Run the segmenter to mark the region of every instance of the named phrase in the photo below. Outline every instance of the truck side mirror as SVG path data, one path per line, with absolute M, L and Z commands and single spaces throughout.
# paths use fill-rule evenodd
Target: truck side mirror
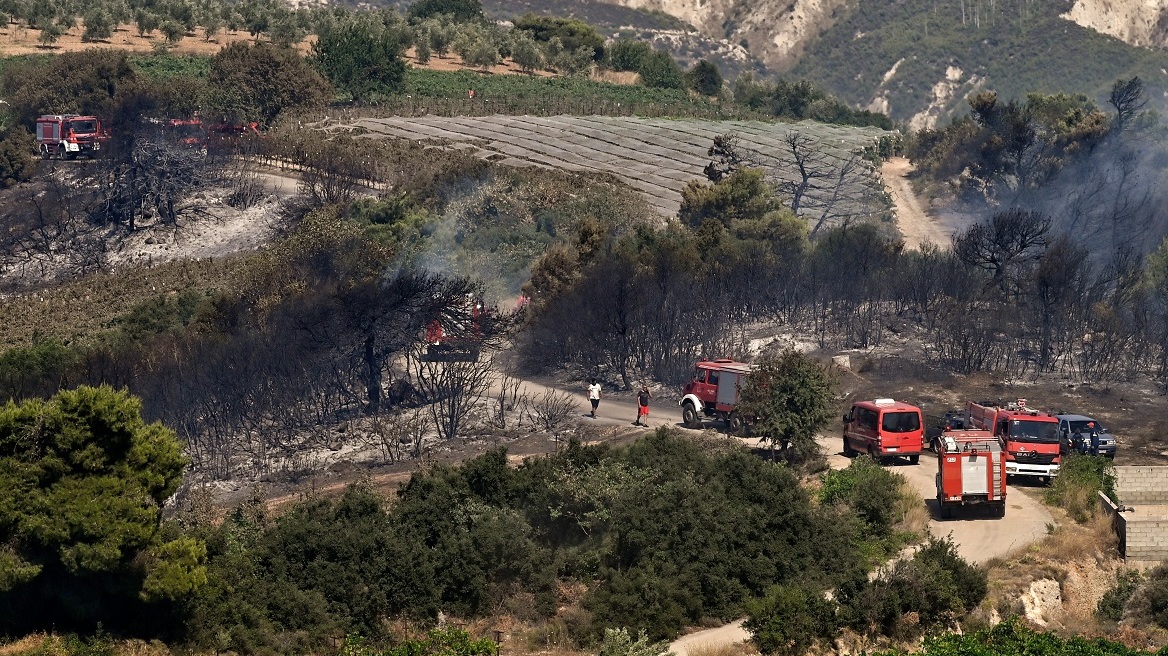
M 842 417 L 842 422 L 844 423 L 848 423 L 849 419 L 849 416 L 846 414 L 845 413 Z

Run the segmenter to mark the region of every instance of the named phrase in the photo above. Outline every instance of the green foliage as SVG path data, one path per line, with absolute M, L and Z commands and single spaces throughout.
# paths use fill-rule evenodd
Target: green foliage
M 1059 468 L 1059 474 L 1044 494 L 1044 499 L 1047 503 L 1064 508 L 1075 521 L 1083 523 L 1091 517 L 1097 507 L 1096 494 L 1101 491 L 1114 501 L 1116 497 L 1115 492 L 1116 477 L 1113 462 L 1106 457 L 1085 455 L 1072 453 L 1064 457 Z
M 862 126 L 873 126 L 888 130 L 894 129 L 892 121 L 885 115 L 865 110 L 856 110 L 844 103 L 831 97 L 824 91 L 806 80 L 790 81 L 782 78 L 774 82 L 756 82 L 752 73 L 744 73 L 736 79 L 733 87 L 734 101 L 742 106 L 777 117 L 796 119 L 811 119 L 829 123 Z
M 931 538 L 909 561 L 901 560 L 890 566 L 874 580 L 869 581 L 862 572 L 856 572 L 853 579 L 837 588 L 837 597 L 845 624 L 862 633 L 883 635 L 899 640 L 910 640 L 933 628 L 951 628 L 965 614 L 974 609 L 985 597 L 988 588 L 986 571 L 969 564 L 958 555 L 950 539 Z
M 190 323 L 204 295 L 192 290 L 186 290 L 180 294 L 155 297 L 136 306 L 127 314 L 114 320 L 111 325 L 118 327 L 123 334 L 131 339 L 136 340 L 177 329 Z
M 312 63 L 337 89 L 348 93 L 355 101 L 362 101 L 379 94 L 391 94 L 399 91 L 404 81 L 406 66 L 402 54 L 402 48 L 397 31 L 369 21 L 352 21 L 341 26 L 324 30 L 313 45 Z
M 498 646 L 489 638 L 473 638 L 463 629 L 432 629 L 425 638 L 408 640 L 383 649 L 374 648 L 357 634 L 348 634 L 340 656 L 497 656 Z
M 10 403 L 0 411 L 0 547 L 3 587 L 0 591 L 0 626 L 7 631 L 53 626 L 89 626 L 97 620 L 128 627 L 135 619 L 138 594 L 145 599 L 182 597 L 196 587 L 203 576 L 199 544 L 191 540 L 163 543 L 159 529 L 162 504 L 177 489 L 185 462 L 174 433 L 158 424 L 147 425 L 141 418 L 139 400 L 107 387 L 85 387 L 58 393 L 50 399 Z
M 725 228 L 730 228 L 743 221 L 755 221 L 763 219 L 769 214 L 782 211 L 785 206 L 778 194 L 766 180 L 763 170 L 743 167 L 713 184 L 691 181 L 682 192 L 682 202 L 678 218 L 686 225 L 696 228 L 708 219 L 721 222 Z
M 51 113 L 73 113 L 110 117 L 120 98 L 133 89 L 137 81 L 137 75 L 125 52 L 105 48 L 66 53 L 48 60 L 29 59 L 5 68 L 2 85 L 14 116 L 30 129 L 39 115 Z M 53 84 L 45 84 L 44 80 L 53 80 Z
M 823 483 L 819 493 L 821 503 L 829 505 L 845 505 L 851 508 L 865 524 L 867 534 L 877 536 L 888 535 L 894 524 L 901 519 L 902 510 L 899 501 L 900 489 L 905 481 L 903 476 L 886 469 L 866 454 L 853 459 L 847 468 L 840 470 L 829 470 L 823 477 Z
M 991 628 L 965 633 L 944 633 L 925 637 L 923 649 L 914 649 L 911 653 L 927 656 L 1149 656 L 1157 652 L 1146 651 L 1130 648 L 1122 644 L 1098 638 L 1071 637 L 1063 638 L 1052 632 L 1041 632 L 1030 628 L 1018 620 L 1009 620 Z M 911 652 L 895 651 L 880 652 L 874 656 L 905 656 Z
M 22 126 L 16 126 L 5 131 L 0 140 L 0 187 L 6 188 L 22 182 L 30 180 L 36 169 L 36 159 L 37 145 L 33 134 Z
M 1119 571 L 1114 585 L 1106 591 L 1098 603 L 1096 610 L 1097 615 L 1113 622 L 1118 622 L 1123 619 L 1125 607 L 1143 581 L 1143 577 L 1138 569 Z
M 541 68 L 544 64 L 544 59 L 543 54 L 539 47 L 533 39 L 526 36 L 517 36 L 513 44 L 511 50 L 511 56 L 513 61 L 518 65 L 522 71 L 530 74 Z
M 8 349 L 0 357 L 0 401 L 14 400 L 18 401 L 35 396 L 49 396 L 57 392 L 65 381 L 68 372 L 78 359 L 76 350 L 64 346 L 55 340 L 37 339 L 30 347 Z
M 682 89 L 685 85 L 684 77 L 681 69 L 670 53 L 666 51 L 654 49 L 644 57 L 638 70 L 642 84 L 650 88 L 673 89 Z
M 353 487 L 339 500 L 310 500 L 272 521 L 257 502 L 233 512 L 221 526 L 200 529 L 208 546 L 208 580 L 189 605 L 189 631 L 196 644 L 253 652 L 278 640 L 309 651 L 340 631 L 386 639 L 384 617 L 434 617 L 439 608 L 466 618 L 495 612 L 526 596 L 524 614 L 532 620 L 556 613 L 556 579 L 583 582 L 591 588 L 583 602 L 593 619 L 574 626 L 574 638 L 586 642 L 600 638 L 604 627 L 624 627 L 626 633 L 608 636 L 606 649 L 615 653 L 659 653 L 651 642 L 667 638 L 704 618 L 734 618 L 749 598 L 762 595 L 776 582 L 808 581 L 826 588 L 837 579 L 822 553 L 853 559 L 857 547 L 852 534 L 835 519 L 813 511 L 794 474 L 735 448 L 716 448 L 696 439 L 662 430 L 623 450 L 572 444 L 555 456 L 530 460 L 513 469 L 504 450 L 494 450 L 454 468 L 441 466 L 414 475 L 391 506 L 367 488 Z
M 754 363 L 754 368 L 741 390 L 738 410 L 753 420 L 753 430 L 773 445 L 780 445 L 785 456 L 793 461 L 809 461 L 820 457 L 815 435 L 834 415 L 834 379 L 826 367 L 807 356 L 792 350 L 786 350 L 776 355 L 765 355 Z
M 663 641 L 652 643 L 643 629 L 634 640 L 625 628 L 616 629 L 606 628 L 598 656 L 666 656 L 669 652 L 669 645 Z
M 333 97 L 331 85 L 294 50 L 261 42 L 253 45 L 237 41 L 224 48 L 212 58 L 209 74 L 209 82 L 217 95 L 211 99 L 211 110 L 231 122 L 257 121 L 266 125 L 273 123 L 280 113 L 291 109 L 315 107 L 327 104 Z
M 527 33 L 537 42 L 547 43 L 556 37 L 564 50 L 577 51 L 583 48 L 591 51 L 591 58 L 598 61 L 604 57 L 604 38 L 592 26 L 574 18 L 559 18 L 528 13 L 512 21 L 515 30 Z
M 85 30 L 83 34 L 83 39 L 88 41 L 103 40 L 109 39 L 112 35 L 114 26 L 110 14 L 106 11 L 104 7 L 96 7 L 87 13 L 84 20 L 85 26 Z
M 707 96 L 718 96 L 722 90 L 723 80 L 721 73 L 717 66 L 707 60 L 703 59 L 697 62 L 691 70 L 686 73 L 686 83 L 689 88 L 698 93 Z
M 417 0 L 408 8 L 408 14 L 411 20 L 419 20 L 442 15 L 449 16 L 457 21 L 462 22 L 481 20 L 483 16 L 483 10 L 481 0 Z
M 763 654 L 783 656 L 802 656 L 817 642 L 830 644 L 838 629 L 837 611 L 835 602 L 826 599 L 823 592 L 796 585 L 772 587 L 765 597 L 748 605 L 748 617 L 743 626 L 751 633 L 751 640 Z
M 640 71 L 642 65 L 653 49 L 649 42 L 637 39 L 622 38 L 615 41 L 606 48 L 604 61 L 607 67 L 615 71 Z
M 163 54 L 140 55 L 136 54 L 129 57 L 130 63 L 134 70 L 143 78 L 172 82 L 187 79 L 206 80 L 209 76 L 211 58 L 206 56 Z

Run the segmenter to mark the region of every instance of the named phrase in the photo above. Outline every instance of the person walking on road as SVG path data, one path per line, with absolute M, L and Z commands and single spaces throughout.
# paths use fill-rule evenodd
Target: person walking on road
M 591 404 L 591 417 L 595 418 L 601 395 L 601 385 L 597 382 L 595 378 L 590 378 L 589 383 L 587 388 L 588 392 L 588 397 Z
M 649 401 L 653 398 L 647 385 L 642 385 L 640 392 L 638 394 L 638 415 L 634 425 L 643 426 L 648 426 L 647 422 L 649 413 Z M 645 423 L 642 423 L 642 417 L 645 417 Z

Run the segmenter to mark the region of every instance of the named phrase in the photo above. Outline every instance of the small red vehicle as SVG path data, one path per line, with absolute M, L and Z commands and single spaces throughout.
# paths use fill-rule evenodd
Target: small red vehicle
M 64 160 L 83 155 L 94 157 L 101 151 L 103 141 L 108 140 L 108 134 L 103 132 L 100 121 L 96 117 L 70 114 L 43 115 L 36 120 L 35 136 L 38 143 L 41 156 L 46 159 L 53 157 Z
M 936 476 L 937 499 L 942 519 L 952 518 L 955 509 L 972 506 L 985 506 L 991 508 L 996 516 L 1003 517 L 1006 511 L 1006 458 L 999 440 L 989 430 L 955 430 L 944 432 L 938 439 L 938 472 Z
M 441 319 L 434 319 L 426 325 L 424 338 L 426 345 L 420 359 L 429 362 L 473 362 L 479 359 L 482 346 L 484 323 L 490 320 L 490 310 L 481 299 L 469 301 L 469 321 L 448 320 L 450 325 L 445 325 Z
M 874 459 L 883 462 L 892 457 L 907 457 L 911 464 L 918 464 L 924 441 L 923 414 L 918 407 L 888 398 L 882 398 L 871 401 L 856 401 L 849 412 L 843 416 L 843 453 L 849 457 L 865 452 Z
M 698 362 L 690 382 L 683 387 L 681 403 L 683 422 L 687 427 L 696 428 L 701 427 L 703 417 L 717 418 L 727 423 L 731 433 L 739 433 L 746 427 L 747 421 L 736 409 L 742 382 L 752 370 L 752 365 L 727 359 Z

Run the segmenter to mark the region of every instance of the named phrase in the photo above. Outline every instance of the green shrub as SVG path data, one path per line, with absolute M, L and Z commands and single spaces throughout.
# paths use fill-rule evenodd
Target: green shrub
M 626 38 L 616 40 L 606 48 L 604 61 L 607 67 L 615 71 L 640 71 L 645 60 L 652 52 L 652 46 L 646 41 Z
M 16 126 L 6 131 L 0 139 L 0 187 L 10 187 L 16 184 L 30 180 L 36 169 L 36 162 L 37 144 L 32 133 L 22 126 Z
M 641 631 L 635 641 L 625 628 L 613 629 L 609 628 L 605 630 L 603 641 L 598 656 L 666 656 L 669 652 L 669 645 L 664 642 L 651 643 L 645 631 Z
M 837 598 L 840 602 L 845 623 L 861 633 L 878 634 L 901 640 L 913 639 L 932 628 L 949 628 L 981 602 L 988 590 L 986 573 L 962 560 L 951 541 L 932 538 L 910 561 L 898 561 L 871 582 L 859 572 L 837 589 Z
M 685 86 L 683 73 L 679 66 L 670 53 L 662 50 L 653 50 L 645 56 L 638 70 L 643 84 L 651 88 L 674 89 L 681 89 Z
M 408 14 L 411 20 L 420 20 L 432 17 L 445 15 L 452 17 L 455 21 L 464 22 L 479 20 L 483 17 L 483 10 L 481 0 L 418 0 L 411 4 L 408 10 Z
M 830 644 L 838 629 L 837 610 L 835 602 L 827 600 L 822 591 L 792 585 L 788 586 L 776 586 L 770 589 L 764 598 L 750 603 L 747 608 L 748 617 L 743 626 L 751 633 L 751 640 L 763 654 L 783 656 L 801 656 L 818 641 Z
M 1128 602 L 1136 591 L 1143 579 L 1141 573 L 1137 570 L 1125 570 L 1118 574 L 1115 585 L 1108 590 L 1098 602 L 1096 611 L 1097 615 L 1112 621 L 1117 622 L 1123 618 L 1124 610 Z
M 1096 494 L 1101 491 L 1115 502 L 1115 475 L 1113 462 L 1106 457 L 1075 454 L 1071 453 L 1063 459 L 1059 469 L 1059 474 L 1044 495 L 1044 500 L 1049 504 L 1063 508 L 1076 522 L 1083 523 L 1091 517 L 1097 507 Z
M 868 534 L 875 536 L 886 536 L 895 522 L 899 520 L 899 493 L 905 477 L 888 470 L 867 455 L 861 455 L 852 460 L 847 468 L 840 470 L 831 470 L 825 473 L 819 494 L 821 503 L 830 504 L 842 504 L 850 507 L 865 524 Z

